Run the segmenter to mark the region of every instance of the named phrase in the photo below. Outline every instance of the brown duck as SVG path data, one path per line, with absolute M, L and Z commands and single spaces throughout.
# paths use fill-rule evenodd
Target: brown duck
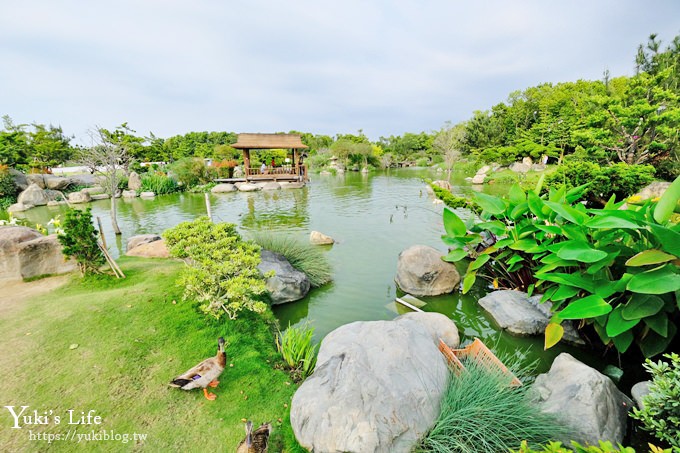
M 189 390 L 197 388 L 202 388 L 205 396 L 208 400 L 216 400 L 216 395 L 207 391 L 207 386 L 214 388 L 219 384 L 218 378 L 224 370 L 226 363 L 225 341 L 221 336 L 218 340 L 218 351 L 215 357 L 208 358 L 171 381 L 170 386 L 180 388 L 184 390 Z
M 268 442 L 270 433 L 272 428 L 271 424 L 268 423 L 260 425 L 255 431 L 252 430 L 253 424 L 249 419 L 245 424 L 246 435 L 245 439 L 240 443 L 237 449 L 237 453 L 266 453 L 268 450 Z

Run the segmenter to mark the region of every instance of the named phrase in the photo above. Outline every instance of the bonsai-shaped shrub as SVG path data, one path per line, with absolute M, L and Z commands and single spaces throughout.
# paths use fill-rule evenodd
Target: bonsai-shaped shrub
M 644 366 L 649 371 L 653 378 L 649 389 L 649 393 L 643 397 L 644 409 L 634 408 L 631 417 L 642 422 L 642 428 L 653 433 L 659 439 L 675 447 L 680 447 L 680 356 L 676 353 L 663 354 L 671 362 L 660 361 L 656 363 L 648 359 Z
M 58 235 L 58 239 L 63 247 L 62 253 L 67 257 L 74 257 L 80 270 L 83 275 L 96 273 L 100 273 L 100 268 L 105 262 L 105 258 L 98 244 L 98 232 L 93 226 L 90 207 L 84 210 L 71 209 L 66 212 L 65 218 L 63 224 L 63 233 Z
M 265 281 L 256 266 L 260 263 L 260 247 L 252 242 L 242 240 L 234 224 L 226 223 L 213 224 L 207 217 L 201 217 L 194 221 L 181 223 L 163 233 L 170 254 L 175 257 L 185 259 L 187 266 L 181 274 L 177 284 L 184 288 L 184 300 L 198 302 L 201 310 L 218 318 L 225 312 L 231 319 L 235 319 L 240 311 L 244 309 L 263 314 L 268 305 L 261 300 L 266 292 Z

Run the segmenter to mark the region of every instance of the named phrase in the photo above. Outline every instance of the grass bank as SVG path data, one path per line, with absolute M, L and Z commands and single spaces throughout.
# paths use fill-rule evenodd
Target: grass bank
M 7 409 L 0 410 L 0 451 L 133 451 L 233 451 L 244 435 L 242 419 L 249 418 L 256 424 L 270 420 L 274 426 L 272 451 L 283 451 L 284 437 L 291 444 L 292 435 L 287 415 L 295 387 L 287 374 L 272 367 L 280 359 L 274 345 L 270 326 L 253 313 L 243 312 L 236 322 L 209 322 L 189 304 L 180 301 L 181 290 L 173 285 L 182 264 L 178 262 L 125 257 L 118 262 L 128 277 L 122 281 L 105 275 L 86 279 L 75 278 L 68 284 L 44 296 L 22 302 L 21 306 L 5 309 L 0 324 L 0 341 L 3 346 L 0 362 L 5 377 L 0 381 L 1 406 L 31 406 L 26 412 L 51 413 L 48 424 L 12 429 L 13 419 Z M 172 378 L 205 358 L 215 354 L 219 335 L 227 339 L 227 366 L 214 393 L 219 397 L 213 402 L 206 400 L 200 391 L 186 392 L 166 386 Z M 31 440 L 29 432 L 66 435 L 70 429 L 82 434 L 105 431 L 120 434 L 147 434 L 144 441 L 64 441 L 48 443 L 44 440 Z M 93 409 L 102 420 L 100 425 L 68 425 L 68 409 L 79 415 Z M 56 415 L 61 416 L 61 424 L 54 423 Z

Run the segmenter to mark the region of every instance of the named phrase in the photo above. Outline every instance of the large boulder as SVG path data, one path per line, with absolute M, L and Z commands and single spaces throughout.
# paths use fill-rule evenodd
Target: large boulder
M 68 178 L 52 175 L 44 175 L 45 187 L 46 189 L 55 190 L 60 190 L 58 191 L 64 190 L 70 186 L 72 182 L 71 182 L 70 178 Z
M 460 276 L 454 265 L 442 260 L 443 254 L 431 247 L 422 245 L 414 245 L 400 253 L 397 266 L 397 274 L 395 280 L 400 289 L 405 292 L 417 296 L 432 296 L 450 293 L 460 283 Z
M 92 198 L 90 194 L 87 192 L 78 191 L 80 192 L 73 192 L 69 193 L 68 198 L 69 203 L 76 204 L 85 203 L 90 202 Z
M 128 178 L 128 190 L 132 190 L 137 191 L 141 190 L 142 187 L 142 183 L 141 178 L 135 171 L 131 172 Z
M 17 202 L 26 205 L 38 206 L 42 206 L 46 205 L 49 199 L 47 195 L 42 188 L 40 188 L 36 183 L 31 183 L 28 188 L 19 194 Z
M 477 174 L 472 178 L 471 183 L 474 184 L 484 184 L 485 180 L 487 176 L 486 174 Z
M 46 175 L 36 173 L 26 174 L 26 179 L 28 180 L 29 184 L 34 184 L 38 186 L 39 188 L 44 189 L 46 188 L 45 178 L 44 176 Z
M 294 268 L 283 255 L 266 250 L 261 250 L 261 262 L 258 266 L 259 271 L 263 274 L 274 270 L 275 275 L 267 279 L 266 284 L 273 305 L 291 302 L 302 299 L 308 292 L 310 288 L 310 282 L 306 274 Z
M 226 183 L 217 184 L 217 185 L 211 189 L 211 193 L 225 193 L 238 191 L 238 189 L 232 184 Z
M 561 353 L 554 361 L 548 373 L 542 374 L 537 377 L 532 389 L 536 396 L 539 406 L 543 412 L 552 414 L 561 419 L 565 425 L 571 432 L 557 439 L 567 443 L 571 440 L 584 444 L 598 445 L 598 441 L 609 441 L 614 444 L 621 443 L 626 432 L 627 412 L 632 406 L 632 401 L 617 389 L 611 379 L 579 361 L 567 353 Z
M 66 260 L 62 253 L 62 247 L 58 240 L 56 235 L 45 236 L 33 229 L 20 226 L 0 226 L 0 280 L 19 280 L 49 274 L 58 274 L 72 271 L 77 267 L 74 260 Z
M 138 246 L 152 242 L 157 241 L 162 239 L 160 235 L 154 234 L 144 234 L 142 235 L 138 235 L 128 238 L 126 245 L 126 250 L 129 251 L 133 249 Z
M 8 171 L 11 176 L 12 174 L 13 182 L 18 192 L 22 191 L 28 188 L 30 184 L 25 174 L 17 170 L 10 168 Z
M 32 208 L 34 207 L 33 205 L 20 203 L 16 203 L 11 205 L 7 208 L 7 212 L 10 213 L 22 212 Z M 48 206 L 51 202 L 48 201 Z
M 122 197 L 125 198 L 136 198 L 137 196 L 137 192 L 134 190 L 123 190 L 122 193 Z
M 551 310 L 552 306 L 551 302 L 540 303 L 541 295 L 530 297 L 525 292 L 509 290 L 494 291 L 479 299 L 479 303 L 491 316 L 498 325 L 512 334 L 525 336 L 536 335 L 543 335 L 552 315 Z M 570 321 L 565 321 L 561 324 L 564 328 L 563 341 L 574 344 L 585 344 Z
M 509 169 L 514 172 L 521 173 L 527 173 L 531 168 L 531 166 L 524 163 L 516 162 L 509 166 Z
M 128 256 L 134 256 L 148 258 L 169 258 L 169 252 L 166 245 L 164 239 L 154 241 L 150 242 L 139 245 L 127 251 L 126 254 Z
M 316 231 L 312 231 L 310 234 L 310 243 L 314 245 L 330 245 L 334 244 L 335 240 L 331 237 L 320 232 Z
M 440 402 L 446 390 L 450 374 L 445 360 L 437 347 L 438 338 L 447 336 L 456 340 L 458 334 L 454 323 L 443 315 L 434 313 L 413 313 L 388 321 L 355 322 L 338 328 L 326 336 L 321 345 L 314 373 L 302 384 L 293 397 L 290 418 L 294 433 L 301 445 L 311 451 L 326 452 L 383 452 L 408 453 L 433 425 L 439 413 Z
M 264 183 L 262 186 L 262 190 L 264 191 L 279 190 L 281 189 L 281 184 L 275 181 L 271 181 L 271 182 Z
M 652 199 L 661 197 L 671 184 L 670 182 L 657 181 L 651 183 L 645 187 L 637 194 L 633 197 L 639 197 L 638 199 L 641 201 L 649 199 Z
M 631 391 L 631 395 L 636 404 L 639 409 L 644 409 L 644 397 L 650 393 L 650 385 L 653 381 L 643 381 L 639 382 L 632 386 Z
M 246 192 L 256 191 L 261 190 L 261 186 L 256 184 L 246 183 L 243 183 L 236 185 L 238 187 L 239 191 Z

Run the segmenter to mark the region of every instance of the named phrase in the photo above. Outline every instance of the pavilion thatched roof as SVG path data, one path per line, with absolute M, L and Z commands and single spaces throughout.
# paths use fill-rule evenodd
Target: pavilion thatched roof
M 307 149 L 308 147 L 301 142 L 301 138 L 299 134 L 283 134 L 261 133 L 243 133 L 238 135 L 237 142 L 231 146 L 237 149 Z

